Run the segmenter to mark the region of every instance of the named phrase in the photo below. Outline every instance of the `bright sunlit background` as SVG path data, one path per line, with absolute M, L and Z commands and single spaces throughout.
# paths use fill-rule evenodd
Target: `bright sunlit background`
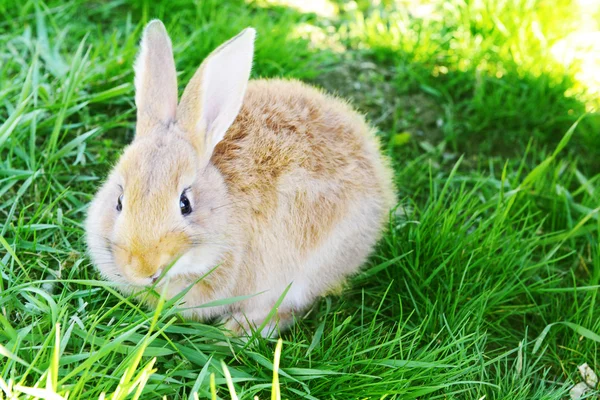
M 391 10 L 384 21 L 378 21 L 376 16 L 366 17 L 365 26 L 372 25 L 373 34 L 378 33 L 392 47 L 410 39 L 403 35 L 394 37 L 392 32 L 407 33 L 415 22 L 411 18 L 418 19 L 420 24 L 443 23 L 454 16 L 467 10 L 475 13 L 473 21 L 464 22 L 482 22 L 487 17 L 505 40 L 504 44 L 498 41 L 497 45 L 512 49 L 514 56 L 523 53 L 537 58 L 539 65 L 550 55 L 562 66 L 561 71 L 573 74 L 579 87 L 586 89 L 592 102 L 589 106 L 590 110 L 594 108 L 593 102 L 600 94 L 600 0 L 548 1 L 544 2 L 524 1 L 492 1 L 478 0 L 461 2 L 443 1 L 403 0 L 387 1 L 383 0 L 335 2 L 328 0 L 260 0 L 253 3 L 265 6 L 273 5 L 286 6 L 304 13 L 313 13 L 323 18 L 332 19 L 339 18 L 341 14 L 353 13 L 363 19 L 362 13 L 381 7 Z M 310 37 L 316 47 L 325 43 L 331 47 L 336 35 L 308 24 L 301 32 L 321 32 Z M 523 65 L 523 70 L 530 68 L 534 71 L 548 71 L 556 65 L 552 64 L 535 68 L 531 65 Z M 496 77 L 502 77 L 502 68 L 496 64 Z M 464 48 L 461 53 L 469 53 L 467 43 L 463 42 Z M 502 18 L 513 19 L 507 27 Z M 471 31 L 467 36 L 476 43 L 476 39 Z M 524 12 L 530 12 L 531 16 L 517 15 Z M 483 40 L 485 35 L 481 31 L 479 40 Z M 468 65 L 468 61 L 463 61 L 462 66 Z M 462 19 L 471 17 L 462 15 Z

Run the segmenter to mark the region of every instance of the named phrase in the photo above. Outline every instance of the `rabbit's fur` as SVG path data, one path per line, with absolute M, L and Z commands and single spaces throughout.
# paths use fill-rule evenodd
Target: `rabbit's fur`
M 380 153 L 378 141 L 364 119 L 343 102 L 297 81 L 271 80 L 248 81 L 252 61 L 254 30 L 247 29 L 212 53 L 198 69 L 177 105 L 177 81 L 170 40 L 161 21 L 153 21 L 146 27 L 135 69 L 137 120 L 135 140 L 128 147 L 91 204 L 86 223 L 88 246 L 93 262 L 107 280 L 118 282 L 125 293 L 132 293 L 152 284 L 162 272 L 159 284 L 171 298 L 197 281 L 182 299 L 187 317 L 204 320 L 218 315 L 235 334 L 261 324 L 289 285 L 289 290 L 263 334 L 268 334 L 276 321 L 282 329 L 292 321 L 293 315 L 359 269 L 380 237 L 395 199 L 391 169 Z M 197 307 L 207 303 L 240 296 L 251 296 L 241 301 L 215 307 Z M 184 192 L 193 210 L 188 216 L 182 215 L 181 197 Z M 121 195 L 121 210 L 116 210 Z

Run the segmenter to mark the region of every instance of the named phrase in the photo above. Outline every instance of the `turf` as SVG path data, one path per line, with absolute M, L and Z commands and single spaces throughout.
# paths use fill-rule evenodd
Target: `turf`
M 580 378 L 576 366 L 586 363 L 600 372 L 600 310 L 596 301 L 600 285 L 600 116 L 597 111 L 600 88 L 585 78 L 586 59 L 595 49 L 582 49 L 573 60 L 555 54 L 569 36 L 599 29 L 600 9 L 576 0 L 457 0 L 356 2 L 190 1 L 0 1 L 0 373 L 0 398 L 65 397 L 82 399 L 113 398 L 210 398 L 212 389 L 222 398 L 268 398 L 274 392 L 284 398 L 332 398 L 562 399 Z M 254 77 L 294 77 L 346 97 L 372 121 L 395 168 L 400 202 L 390 217 L 389 230 L 361 274 L 352 279 L 342 293 L 321 299 L 282 339 L 282 350 L 276 353 L 276 341 L 254 337 L 246 345 L 227 338 L 218 326 L 182 320 L 174 301 L 164 302 L 155 312 L 144 308 L 103 282 L 86 257 L 82 225 L 91 196 L 133 135 L 135 120 L 132 67 L 142 26 L 152 17 L 162 18 L 172 35 L 181 82 L 186 82 L 202 59 L 220 43 L 250 24 L 258 30 Z

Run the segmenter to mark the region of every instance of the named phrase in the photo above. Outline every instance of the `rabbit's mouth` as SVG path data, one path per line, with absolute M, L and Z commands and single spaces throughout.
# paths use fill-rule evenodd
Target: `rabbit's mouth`
M 163 247 L 164 251 L 158 251 L 158 247 L 144 251 L 133 251 L 131 247 L 116 241 L 107 241 L 107 255 L 110 254 L 112 268 L 105 270 L 108 280 L 120 282 L 142 289 L 148 287 L 162 287 L 170 281 L 193 281 L 203 276 L 209 275 L 214 269 L 218 268 L 229 248 L 224 244 L 214 243 L 195 243 L 194 247 L 167 248 Z
M 150 277 L 151 280 L 153 284 L 157 282 L 160 277 L 161 277 L 163 270 L 161 267 L 154 275 Z

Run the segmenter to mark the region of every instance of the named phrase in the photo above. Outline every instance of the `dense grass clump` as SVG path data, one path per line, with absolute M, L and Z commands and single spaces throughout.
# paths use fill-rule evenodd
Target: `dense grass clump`
M 565 40 L 598 29 L 599 8 L 573 0 L 459 1 L 328 1 L 309 3 L 290 1 L 70 1 L 0 1 L 0 336 L 0 398 L 157 398 L 233 397 L 265 399 L 274 391 L 284 398 L 333 398 L 562 399 L 581 378 L 576 367 L 585 363 L 600 373 L 600 311 L 597 298 L 600 287 L 600 163 L 600 116 L 596 111 L 600 89 L 581 77 L 595 50 L 584 50 L 569 62 L 558 53 Z M 82 225 L 89 200 L 125 145 L 132 139 L 135 122 L 132 67 L 141 30 L 150 18 L 162 18 L 172 35 L 180 80 L 184 84 L 209 51 L 250 24 L 258 30 L 253 77 L 292 77 L 309 82 L 345 97 L 370 118 L 395 166 L 399 203 L 390 216 L 389 229 L 368 264 L 341 293 L 322 299 L 287 333 L 276 351 L 276 341 L 254 337 L 245 344 L 226 336 L 219 326 L 182 320 L 175 300 L 162 302 L 157 310 L 149 311 L 101 280 L 86 256 Z

